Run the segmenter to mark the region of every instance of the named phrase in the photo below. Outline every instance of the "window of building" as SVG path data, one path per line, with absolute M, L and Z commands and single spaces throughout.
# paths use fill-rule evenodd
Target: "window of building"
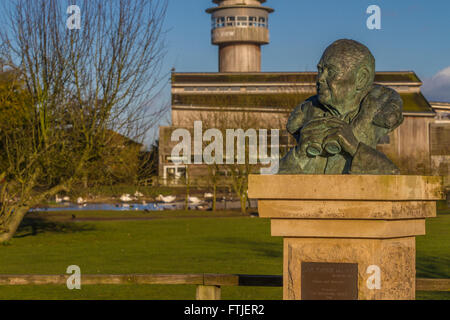
M 450 113 L 448 112 L 438 112 L 436 116 L 436 119 L 439 120 L 450 120 Z
M 246 26 L 255 27 L 268 27 L 268 22 L 265 17 L 247 16 L 229 16 L 225 17 L 218 17 L 212 18 L 212 29 L 220 28 L 225 27 L 235 27 L 233 26 L 242 27 L 248 27 Z
M 178 166 L 177 171 L 178 176 L 185 177 L 186 175 L 186 167 L 179 167 Z
M 266 22 L 266 18 L 264 17 L 259 17 L 259 22 L 258 26 L 261 27 L 265 27 L 267 26 Z
M 225 17 L 219 17 L 218 20 L 218 25 L 219 29 L 220 27 L 224 27 L 225 25 Z
M 257 88 L 255 87 L 247 87 L 247 91 L 256 91 Z
M 239 87 L 231 87 L 231 91 L 240 91 L 241 88 Z
M 257 19 L 258 21 L 257 17 L 249 17 L 249 26 L 253 27 L 257 27 L 258 26 Z
M 248 22 L 248 17 L 246 16 L 239 16 L 238 15 L 237 20 L 236 26 L 241 27 L 246 27 L 248 25 L 247 20 Z
M 174 178 L 175 176 L 176 169 L 174 168 L 166 168 L 167 176 L 170 178 Z
M 218 171 L 218 176 L 228 176 L 228 172 L 225 170 L 222 170 Z
M 379 141 L 378 144 L 390 144 L 390 139 L 389 135 L 387 135 L 383 136 Z
M 280 136 L 280 139 L 279 144 L 282 145 L 287 146 L 289 143 L 289 137 L 288 135 L 284 135 L 284 134 Z
M 180 166 L 176 165 L 174 166 L 164 166 L 164 172 L 163 174 L 165 179 L 176 180 L 181 179 L 179 178 L 186 179 L 186 167 L 184 166 Z
M 234 26 L 235 24 L 235 18 L 234 16 L 231 16 L 226 18 L 227 20 L 227 21 L 226 25 L 229 26 Z
M 215 17 L 217 18 L 212 18 L 212 29 L 224 27 L 225 25 L 225 17 Z

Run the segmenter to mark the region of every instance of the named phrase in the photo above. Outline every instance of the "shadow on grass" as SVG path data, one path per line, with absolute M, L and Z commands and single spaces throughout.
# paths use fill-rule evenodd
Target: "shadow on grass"
M 440 209 L 442 210 L 438 210 L 437 213 L 438 216 L 443 215 L 450 215 L 450 209 Z
M 50 221 L 43 218 L 37 217 L 25 217 L 22 221 L 14 237 L 15 238 L 23 238 L 29 236 L 35 236 L 39 234 L 48 232 L 57 233 L 73 233 L 91 231 L 96 229 L 92 224 L 85 224 L 69 222 L 60 222 Z
M 450 258 L 442 256 L 438 257 L 426 256 L 416 260 L 416 267 L 417 277 L 422 278 L 450 278 Z
M 280 244 L 269 242 L 264 242 L 266 243 L 261 242 L 248 240 L 240 238 L 226 237 L 217 238 L 213 237 L 208 237 L 207 242 L 214 242 L 222 244 L 234 244 L 240 247 L 244 248 L 244 247 L 256 252 L 260 255 L 267 257 L 275 258 L 279 258 L 283 256 L 282 249 L 283 249 L 282 244 Z

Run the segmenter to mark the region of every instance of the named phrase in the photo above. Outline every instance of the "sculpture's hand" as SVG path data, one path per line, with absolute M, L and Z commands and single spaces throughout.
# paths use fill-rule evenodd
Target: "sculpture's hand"
M 300 134 L 300 145 L 297 151 L 300 155 L 306 155 L 312 157 L 321 154 L 322 152 L 321 148 L 323 139 L 325 138 L 330 127 L 328 124 L 328 118 L 318 118 L 310 121 L 301 129 Z M 317 152 L 315 154 L 311 153 L 313 147 L 317 148 Z
M 344 151 L 353 156 L 355 155 L 358 148 L 359 142 L 353 133 L 351 125 L 346 122 L 334 117 L 332 118 L 327 118 L 327 121 L 329 128 L 327 132 L 326 137 L 323 142 L 323 146 L 324 145 L 331 141 L 337 141 L 341 147 L 343 151 Z

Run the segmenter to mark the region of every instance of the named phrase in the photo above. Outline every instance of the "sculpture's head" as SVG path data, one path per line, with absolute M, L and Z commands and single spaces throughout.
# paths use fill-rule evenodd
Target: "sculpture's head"
M 354 110 L 369 91 L 373 83 L 375 75 L 375 59 L 367 47 L 357 41 L 346 39 L 342 39 L 334 42 L 325 50 L 318 64 L 317 93 L 320 102 L 336 112 L 337 114 L 344 115 Z

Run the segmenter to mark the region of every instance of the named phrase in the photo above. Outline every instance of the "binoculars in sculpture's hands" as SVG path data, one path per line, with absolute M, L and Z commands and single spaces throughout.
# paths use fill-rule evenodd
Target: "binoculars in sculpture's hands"
M 340 153 L 342 149 L 339 143 L 335 140 L 328 140 L 330 141 L 325 141 L 322 145 L 316 142 L 313 142 L 309 144 L 306 148 L 306 152 L 309 156 L 313 157 L 321 155 L 323 151 L 324 148 L 326 152 L 331 155 L 339 154 Z

